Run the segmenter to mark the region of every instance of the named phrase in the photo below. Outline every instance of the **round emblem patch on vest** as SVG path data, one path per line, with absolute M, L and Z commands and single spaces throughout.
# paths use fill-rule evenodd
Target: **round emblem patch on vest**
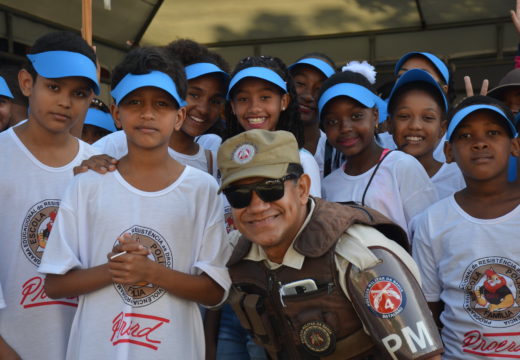
M 255 155 L 256 151 L 255 147 L 252 144 L 246 143 L 243 144 L 237 147 L 233 153 L 233 159 L 236 163 L 241 164 L 245 164 L 251 161 Z
M 305 324 L 301 327 L 299 335 L 301 343 L 302 343 L 307 351 L 314 355 L 323 356 L 330 354 L 335 350 L 335 337 L 332 329 L 325 323 L 318 321 L 313 321 Z
M 406 296 L 403 287 L 393 278 L 386 276 L 381 276 L 371 280 L 367 286 L 364 293 L 365 303 L 372 313 L 381 318 L 392 318 L 401 313 L 405 306 L 406 302 Z

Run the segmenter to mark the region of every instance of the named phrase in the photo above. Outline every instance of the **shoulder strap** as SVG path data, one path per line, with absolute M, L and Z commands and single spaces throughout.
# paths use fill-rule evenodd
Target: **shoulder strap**
M 376 173 L 378 169 L 383 161 L 393 150 L 390 150 L 385 148 L 383 150 L 379 160 L 378 161 L 364 190 L 361 201 L 361 205 L 365 207 L 365 197 L 367 192 Z

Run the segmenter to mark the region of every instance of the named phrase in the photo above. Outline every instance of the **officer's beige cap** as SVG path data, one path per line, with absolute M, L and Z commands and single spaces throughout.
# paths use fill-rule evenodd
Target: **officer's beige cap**
M 296 163 L 300 164 L 300 159 L 297 141 L 292 133 L 285 131 L 270 131 L 258 129 L 246 131 L 227 140 L 220 146 L 217 159 L 221 175 L 221 184 L 219 192 L 234 182 L 242 179 L 254 177 L 262 177 L 275 179 L 280 178 L 286 175 L 289 163 Z

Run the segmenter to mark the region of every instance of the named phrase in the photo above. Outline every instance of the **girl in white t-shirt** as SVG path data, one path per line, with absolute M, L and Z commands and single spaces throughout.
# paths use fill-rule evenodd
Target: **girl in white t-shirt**
M 446 156 L 448 161 L 455 161 L 462 171 L 467 187 L 433 205 L 414 221 L 413 256 L 419 266 L 421 273 L 423 291 L 434 316 L 442 328 L 441 334 L 445 348 L 444 359 L 481 359 L 518 358 L 520 353 L 518 335 L 520 331 L 520 248 L 517 243 L 520 220 L 520 188 L 515 183 L 509 183 L 507 177 L 509 155 L 518 156 L 518 144 L 513 139 L 516 135 L 512 113 L 498 101 L 485 96 L 475 96 L 466 99 L 455 109 L 447 130 Z
M 437 193 L 423 167 L 415 158 L 400 151 L 389 151 L 380 147 L 376 142 L 375 133 L 378 122 L 377 97 L 372 90 L 372 85 L 368 78 L 375 82 L 375 73 L 369 64 L 363 75 L 349 70 L 334 75 L 323 84 L 318 105 L 321 123 L 330 144 L 345 155 L 346 162 L 323 180 L 323 191 L 325 199 L 336 202 L 357 202 L 376 209 L 407 230 L 411 219 L 437 200 Z
M 319 167 L 312 154 L 304 148 L 304 136 L 303 127 L 298 110 L 298 105 L 294 82 L 285 65 L 281 60 L 275 57 L 255 56 L 242 59 L 235 68 L 231 77 L 228 93 L 229 104 L 226 108 L 226 116 L 227 124 L 225 137 L 229 138 L 249 129 L 284 130 L 291 132 L 296 137 L 300 150 L 300 157 L 304 172 L 311 177 L 311 195 L 321 197 L 321 183 Z
M 399 149 L 415 157 L 423 166 L 437 190 L 439 198 L 443 198 L 465 187 L 464 180 L 459 168 L 454 162 L 450 164 L 437 161 L 434 156 L 435 150 L 443 140 L 447 122 L 446 115 L 448 104 L 443 90 L 428 72 L 418 69 L 411 69 L 404 73 L 395 83 L 388 100 L 388 127 L 395 143 Z
M 319 123 L 317 102 L 320 89 L 324 81 L 336 72 L 334 62 L 327 55 L 320 53 L 310 53 L 301 57 L 294 63 L 288 67 L 295 83 L 295 87 L 297 95 L 298 109 L 304 130 L 304 148 L 313 154 L 318 164 L 320 171 L 320 177 L 323 178 L 324 170 L 326 147 L 326 135 L 320 128 Z
M 220 115 L 224 109 L 225 101 L 225 94 L 229 78 L 229 65 L 219 54 L 209 51 L 206 47 L 191 40 L 181 39 L 173 42 L 164 48 L 165 53 L 179 59 L 185 67 L 186 76 L 188 83 L 186 106 L 187 116 L 180 130 L 172 133 L 169 145 L 169 154 L 184 165 L 189 165 L 217 176 L 216 159 L 215 153 L 205 149 L 196 142 L 195 138 L 203 134 L 218 121 Z M 95 170 L 103 168 L 114 171 L 118 159 L 127 153 L 126 135 L 120 131 L 105 137 L 93 144 L 104 154 L 110 156 L 99 156 L 84 164 L 83 170 L 90 168 Z

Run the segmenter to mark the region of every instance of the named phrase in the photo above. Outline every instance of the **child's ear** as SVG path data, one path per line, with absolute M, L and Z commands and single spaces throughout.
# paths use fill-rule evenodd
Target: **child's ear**
M 179 131 L 181 128 L 186 117 L 187 112 L 185 106 L 182 107 L 178 109 L 176 116 L 174 126 L 175 131 Z
M 513 155 L 515 157 L 520 157 L 520 138 L 517 137 L 517 138 L 512 139 L 511 150 L 511 155 Z
M 118 129 L 122 129 L 122 124 L 120 120 L 120 117 L 119 108 L 116 104 L 112 104 L 110 108 L 110 111 L 113 118 L 116 126 Z
M 452 145 L 449 141 L 445 141 L 444 146 L 444 152 L 446 159 L 446 163 L 451 163 L 455 161 L 453 157 L 453 152 Z
M 375 108 L 372 108 L 373 114 L 375 121 L 375 127 L 377 130 L 377 127 L 379 123 L 379 111 L 377 107 L 373 107 Z
M 28 97 L 31 95 L 33 86 L 34 86 L 35 81 L 32 76 L 27 70 L 23 69 L 21 69 L 18 74 L 18 80 L 20 89 L 24 96 Z
M 288 107 L 289 104 L 291 100 L 291 96 L 287 93 L 286 93 L 282 95 L 281 102 L 281 107 L 282 111 L 285 111 Z

